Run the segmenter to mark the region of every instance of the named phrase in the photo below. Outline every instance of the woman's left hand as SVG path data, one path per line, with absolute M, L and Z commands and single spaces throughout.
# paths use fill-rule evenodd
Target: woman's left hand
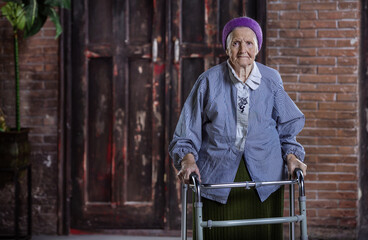
M 307 165 L 301 161 L 293 154 L 289 154 L 287 157 L 287 164 L 289 177 L 295 178 L 294 177 L 294 172 L 296 168 L 300 168 L 302 170 L 304 177 L 307 175 L 306 169 L 307 171 Z

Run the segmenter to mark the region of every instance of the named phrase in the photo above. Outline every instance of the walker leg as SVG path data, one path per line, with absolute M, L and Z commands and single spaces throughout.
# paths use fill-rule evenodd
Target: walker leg
M 300 223 L 300 228 L 301 234 L 300 239 L 303 240 L 308 240 L 307 229 L 307 224 L 306 207 L 306 198 L 305 196 L 301 196 L 300 198 L 299 196 L 299 202 L 300 214 L 305 217 L 304 218 Z
M 186 184 L 182 184 L 182 194 L 181 198 L 182 200 L 181 205 L 182 203 L 181 221 L 181 239 L 183 240 L 187 240 L 187 195 L 188 185 Z
M 294 184 L 290 184 L 292 185 L 289 185 L 289 207 L 290 205 L 289 214 L 290 216 L 294 216 L 295 215 L 295 211 L 294 188 Z M 295 224 L 294 222 L 290 222 L 289 225 L 289 240 L 295 240 Z
M 196 234 L 197 240 L 203 240 L 203 228 L 201 226 L 202 220 L 203 222 L 202 215 L 202 211 L 203 203 L 199 201 L 197 201 L 196 203 L 195 201 L 196 215 Z

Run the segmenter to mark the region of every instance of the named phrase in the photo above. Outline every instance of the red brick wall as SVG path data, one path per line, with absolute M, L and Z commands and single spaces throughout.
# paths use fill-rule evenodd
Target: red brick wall
M 33 165 L 33 233 L 55 234 L 57 225 L 57 133 L 59 81 L 59 61 L 58 56 L 59 46 L 58 41 L 54 39 L 55 31 L 52 22 L 47 22 L 43 29 L 36 35 L 28 39 L 20 41 L 19 46 L 20 74 L 21 104 L 21 126 L 31 128 L 30 138 L 32 153 L 31 161 Z M 9 126 L 14 127 L 14 81 L 13 40 L 10 24 L 1 15 L 0 20 L 0 106 L 6 114 Z M 0 190 L 0 228 L 0 232 L 12 230 L 13 222 L 13 206 L 14 202 L 12 198 L 13 188 L 9 185 Z
M 306 178 L 308 227 L 310 236 L 334 239 L 350 239 L 355 237 L 355 229 L 357 225 L 358 173 L 358 82 L 360 8 L 359 1 L 341 1 L 269 0 L 267 6 L 267 64 L 280 71 L 283 78 L 285 88 L 306 116 L 306 125 L 298 139 L 305 147 L 307 155 L 305 160 L 308 165 L 308 174 Z

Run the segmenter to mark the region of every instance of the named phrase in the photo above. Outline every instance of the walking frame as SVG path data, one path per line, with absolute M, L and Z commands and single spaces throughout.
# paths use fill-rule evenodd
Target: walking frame
M 300 226 L 300 240 L 308 240 L 307 229 L 306 202 L 304 183 L 304 177 L 301 169 L 295 169 L 294 174 L 295 172 L 296 179 L 284 181 L 254 182 L 252 181 L 217 184 L 200 184 L 197 175 L 193 174 L 190 178 L 194 184 L 182 184 L 182 204 L 181 227 L 181 240 L 187 240 L 187 197 L 188 187 L 192 189 L 195 195 L 194 207 L 196 208 L 195 214 L 196 226 L 196 240 L 203 240 L 203 228 L 222 227 L 229 227 L 253 225 L 275 224 L 282 223 L 289 223 L 289 239 L 294 240 L 295 238 L 295 223 L 298 222 Z M 254 219 L 232 220 L 221 221 L 203 220 L 202 217 L 202 210 L 203 204 L 201 200 L 201 189 L 235 188 L 242 187 L 248 189 L 252 187 L 256 188 L 262 186 L 266 186 L 269 185 L 289 185 L 289 197 L 290 217 L 279 217 Z M 294 184 L 299 184 L 299 207 L 300 213 L 299 215 L 295 214 Z

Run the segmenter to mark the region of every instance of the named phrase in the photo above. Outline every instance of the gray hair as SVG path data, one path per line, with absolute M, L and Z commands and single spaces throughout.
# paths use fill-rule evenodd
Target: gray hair
M 226 40 L 226 47 L 227 51 L 230 51 L 230 46 L 232 39 L 233 31 L 231 31 L 227 37 Z M 256 49 L 257 53 L 256 51 L 256 56 L 258 53 L 258 41 L 256 36 L 255 34 L 254 39 Z

